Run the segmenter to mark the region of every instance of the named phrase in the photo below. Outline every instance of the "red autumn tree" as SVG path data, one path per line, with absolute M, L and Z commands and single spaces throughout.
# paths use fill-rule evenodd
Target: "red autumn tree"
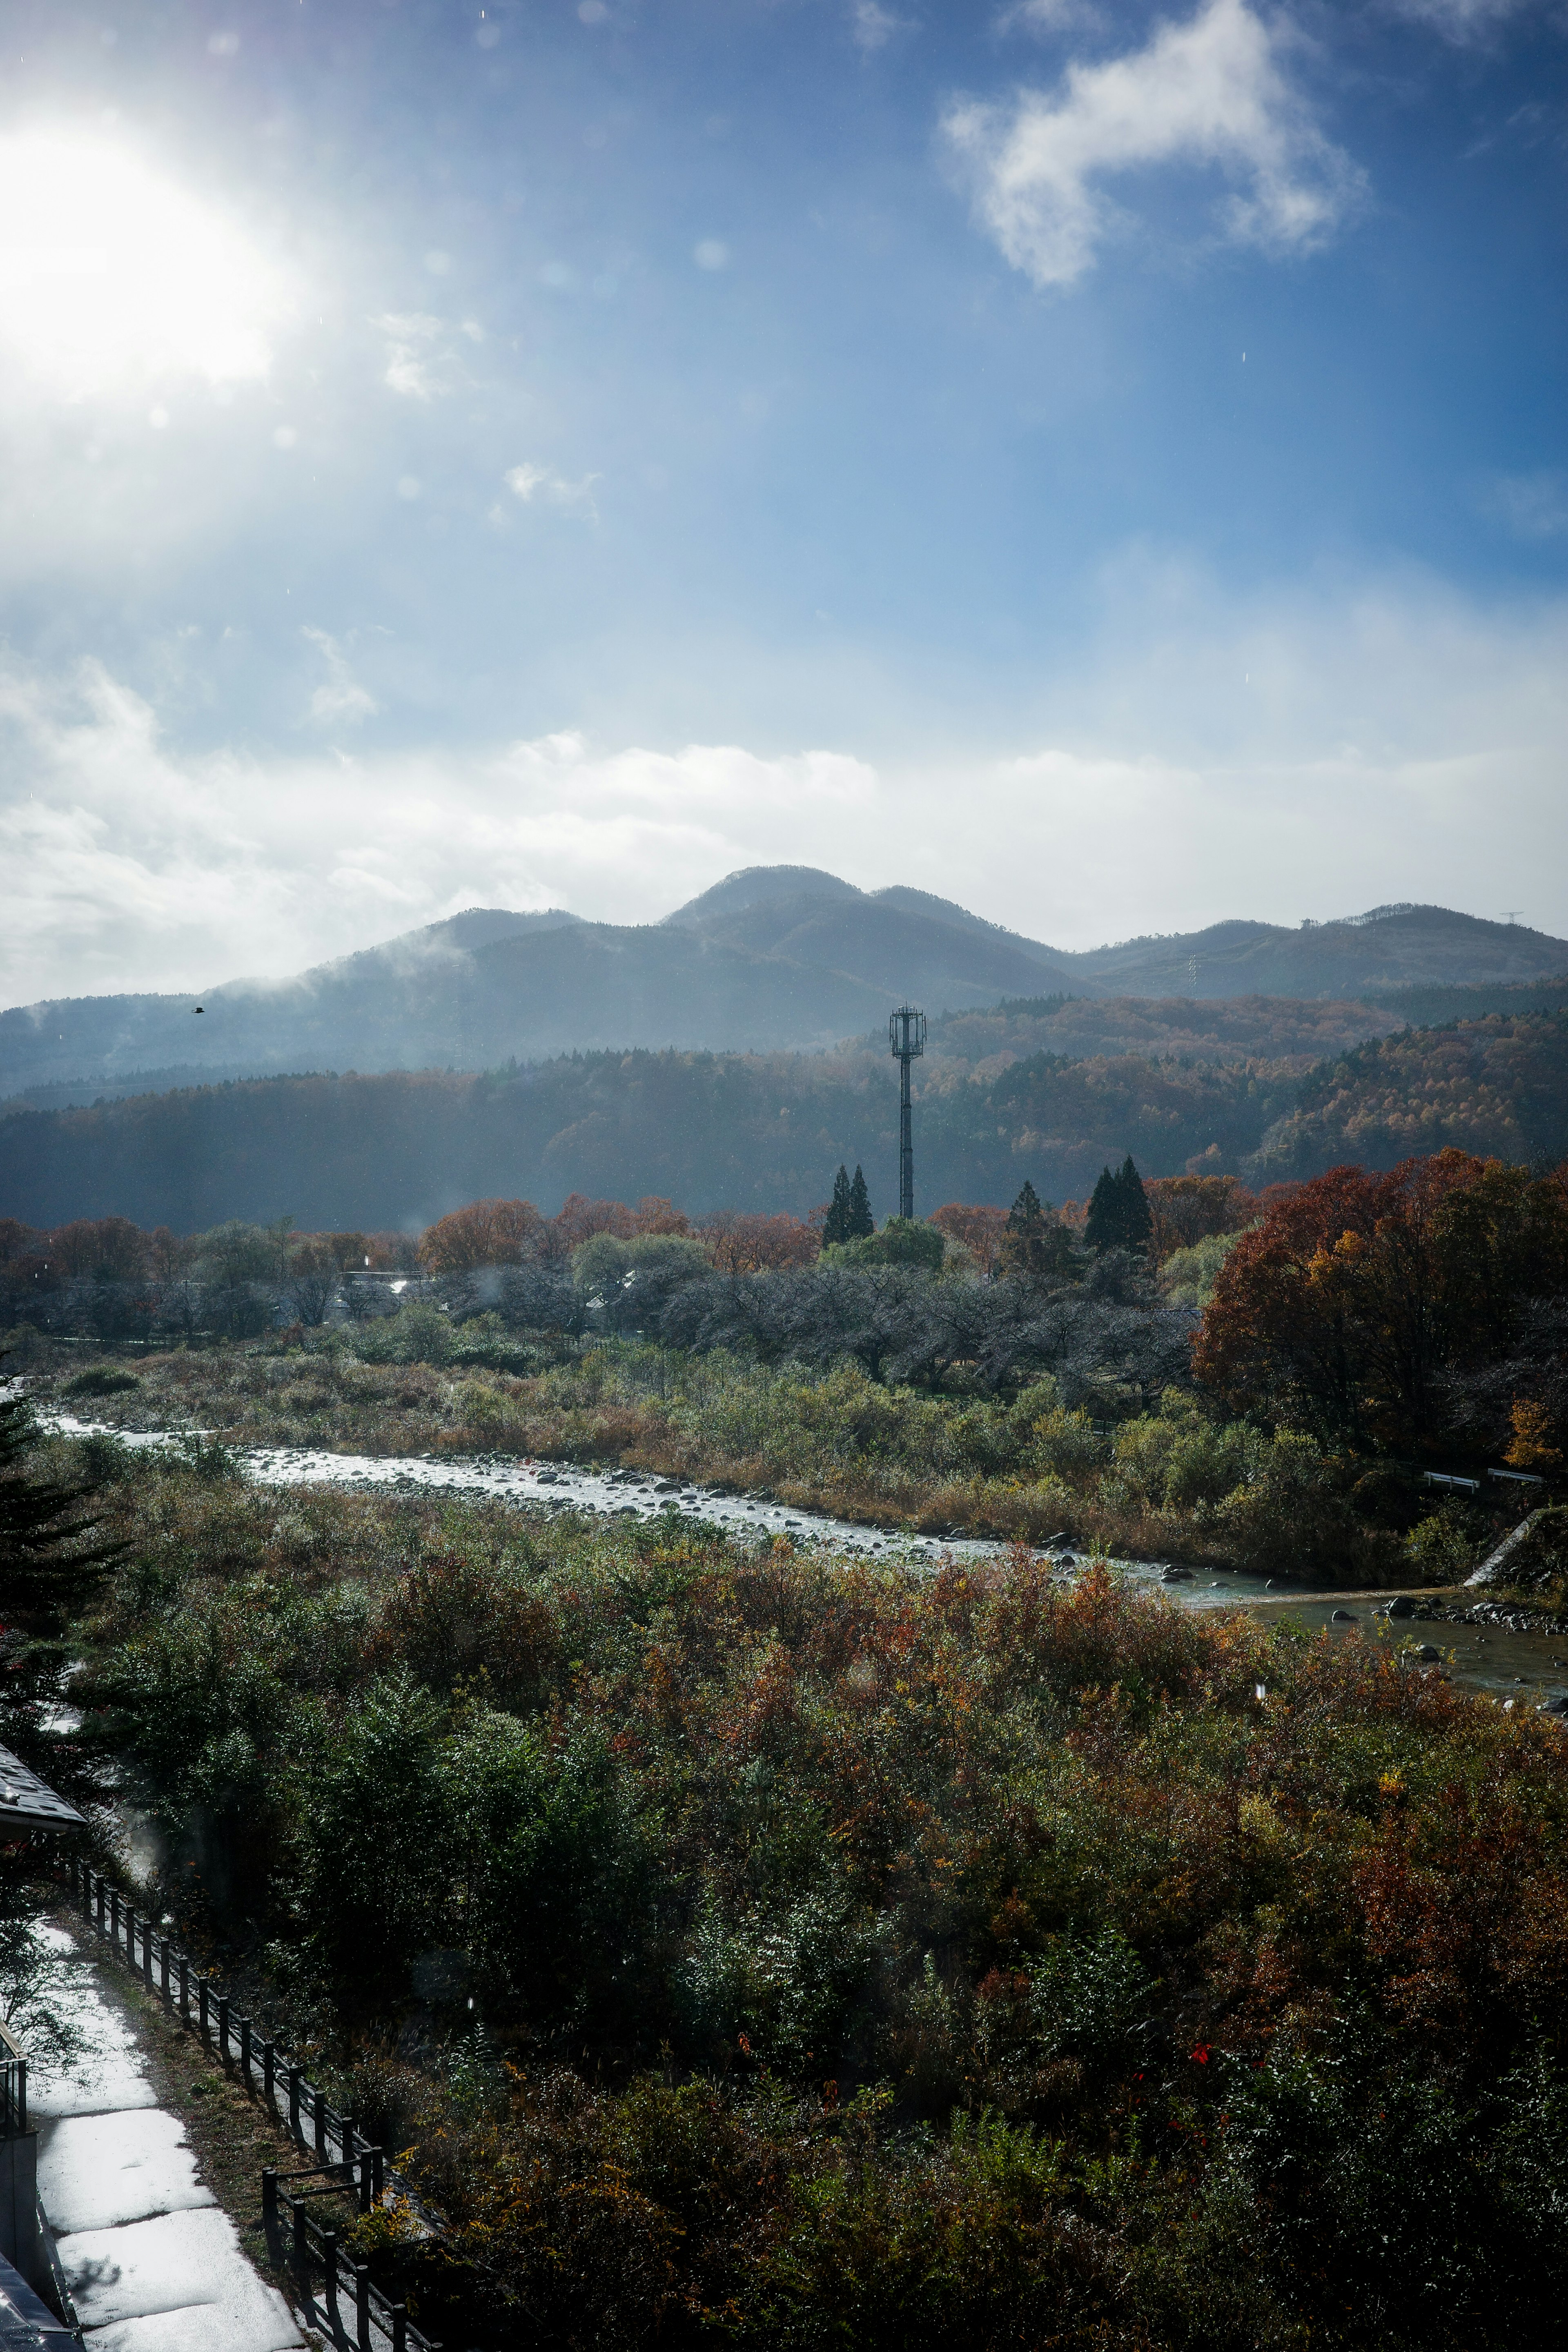
M 632 1216 L 636 1234 L 689 1236 L 692 1230 L 690 1222 L 684 1213 L 675 1209 L 669 1201 L 659 1196 L 645 1196 L 638 1200 Z
M 522 1201 L 489 1200 L 476 1202 L 447 1215 L 425 1232 L 418 1247 L 419 1262 L 433 1274 L 461 1274 L 481 1266 L 520 1263 L 541 1255 L 548 1230 L 546 1221 L 531 1203 Z
M 71 1276 L 102 1276 L 111 1279 L 132 1280 L 141 1278 L 147 1267 L 147 1237 L 136 1224 L 122 1216 L 112 1215 L 102 1218 L 78 1220 L 56 1229 L 48 1237 L 47 1255 L 58 1272 Z
M 994 1269 L 1009 1216 L 1006 1209 L 987 1204 L 968 1204 L 953 1202 L 938 1208 L 929 1220 L 947 1237 L 967 1248 L 982 1276 L 988 1280 Z
M 812 1223 L 785 1213 L 718 1212 L 700 1221 L 698 1234 L 716 1271 L 734 1275 L 815 1264 L 820 1251 L 820 1230 Z
M 564 1254 L 599 1233 L 608 1233 L 619 1239 L 632 1239 L 638 1231 L 635 1214 L 625 1203 L 616 1201 L 592 1200 L 578 1192 L 571 1194 L 551 1223 L 558 1249 Z
M 1233 1175 L 1188 1175 L 1144 1180 L 1144 1191 L 1152 1219 L 1152 1255 L 1159 1264 L 1178 1249 L 1189 1247 L 1208 1236 L 1241 1233 L 1256 1223 L 1262 1213 L 1258 1198 Z
M 1344 1166 L 1294 1189 L 1238 1240 L 1224 1266 L 1194 1346 L 1194 1370 L 1239 1409 L 1263 1407 L 1335 1440 L 1418 1446 L 1441 1428 L 1446 1378 L 1465 1364 L 1507 1347 L 1529 1302 L 1568 1286 L 1568 1192 L 1562 1179 L 1449 1150 L 1376 1174 Z

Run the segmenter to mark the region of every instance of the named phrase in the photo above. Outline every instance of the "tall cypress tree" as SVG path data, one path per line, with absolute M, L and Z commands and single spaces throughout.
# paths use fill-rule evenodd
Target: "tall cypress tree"
M 1152 1240 L 1152 1220 L 1142 1181 L 1130 1152 L 1120 1173 L 1122 1236 L 1121 1246 L 1134 1254 L 1147 1254 Z
M 823 1228 L 823 1244 L 826 1246 L 846 1242 L 850 1236 L 851 1185 L 846 1166 L 840 1162 L 834 1182 L 831 1200 Z
M 1120 1244 L 1118 1210 L 1120 1203 L 1120 1187 L 1118 1180 L 1107 1164 L 1097 1181 L 1089 1204 L 1084 1229 L 1085 1242 L 1099 1254 Z
M 861 1167 L 858 1164 L 849 1192 L 847 1239 L 868 1236 L 875 1232 L 875 1222 L 868 1197 L 868 1192 Z
M 1119 1172 L 1105 1167 L 1093 1191 L 1085 1224 L 1085 1241 L 1098 1253 L 1118 1248 L 1135 1254 L 1147 1251 L 1152 1235 L 1152 1220 L 1141 1176 L 1130 1153 Z

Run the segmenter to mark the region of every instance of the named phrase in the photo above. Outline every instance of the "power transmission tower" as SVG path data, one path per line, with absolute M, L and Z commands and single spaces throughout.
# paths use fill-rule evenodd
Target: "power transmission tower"
M 1517 924 L 1523 910 L 1501 910 L 1498 919 L 1511 926 Z
M 912 1129 L 910 1082 L 910 1062 L 924 1052 L 928 1023 L 923 1013 L 904 1004 L 892 1013 L 889 1021 L 890 1051 L 900 1066 L 900 1216 L 904 1220 L 913 1220 Z

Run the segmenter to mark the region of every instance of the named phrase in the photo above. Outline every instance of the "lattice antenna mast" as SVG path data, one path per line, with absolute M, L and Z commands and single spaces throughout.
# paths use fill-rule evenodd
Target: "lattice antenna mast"
M 889 1022 L 890 1051 L 900 1066 L 900 1216 L 907 1221 L 913 1219 L 912 1124 L 910 1082 L 910 1063 L 925 1050 L 927 1024 L 924 1013 L 904 1004 L 892 1013 Z

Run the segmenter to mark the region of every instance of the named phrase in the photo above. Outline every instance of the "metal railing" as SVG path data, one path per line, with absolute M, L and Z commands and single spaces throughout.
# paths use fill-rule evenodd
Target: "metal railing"
M 277 2236 L 279 2184 L 293 2179 L 331 2176 L 332 2186 L 295 2195 L 281 2190 L 294 2218 L 288 2252 L 301 2272 L 301 2285 L 310 2294 L 310 2270 L 325 2264 L 328 2320 L 337 2342 L 375 2352 L 376 2337 L 397 2352 L 441 2352 L 368 2277 L 338 2242 L 342 2234 L 297 2217 L 306 2195 L 353 2195 L 363 2214 L 392 2194 L 408 2208 L 432 2237 L 440 2234 L 434 2218 L 410 2186 L 385 2161 L 384 2151 L 358 2130 L 352 2115 L 333 2107 L 278 2038 L 262 2034 L 252 2018 L 236 2014 L 231 1995 L 135 1906 L 121 1886 L 75 1855 L 65 1856 L 63 1869 L 74 1903 L 107 1948 L 139 1978 L 145 1991 L 226 2064 L 235 2065 L 245 2086 L 315 2162 L 298 2174 L 262 2173 L 263 2208 L 270 2247 Z M 0 2052 L 0 2099 L 14 2095 L 26 2116 L 26 2061 L 17 2053 L 20 2074 L 13 2094 L 5 2088 L 6 2063 Z M 356 2313 L 356 2336 L 344 2336 L 338 2315 L 347 2291 Z
M 0 2023 L 0 2137 L 8 2137 L 26 2132 L 29 2128 L 27 2095 L 28 2059 L 4 2025 Z
M 378 2339 L 394 2352 L 416 2352 L 427 2342 L 408 2322 L 405 2305 L 388 2297 L 373 2281 L 367 2264 L 355 2261 L 340 2231 L 309 2210 L 310 2200 L 352 2194 L 356 2185 L 351 2179 L 334 2178 L 346 2168 L 330 2163 L 283 2174 L 269 2167 L 262 2171 L 263 2218 L 268 2244 L 275 2261 L 289 2263 L 316 2317 L 339 2346 L 352 2346 L 355 2352 L 377 2352 Z M 320 2188 L 293 2190 L 288 2183 L 319 2178 Z M 361 2183 L 361 2210 L 368 2210 Z M 318 2271 L 322 2280 L 319 2291 L 314 2282 Z M 289 2217 L 287 2233 L 283 2227 L 284 2210 Z

